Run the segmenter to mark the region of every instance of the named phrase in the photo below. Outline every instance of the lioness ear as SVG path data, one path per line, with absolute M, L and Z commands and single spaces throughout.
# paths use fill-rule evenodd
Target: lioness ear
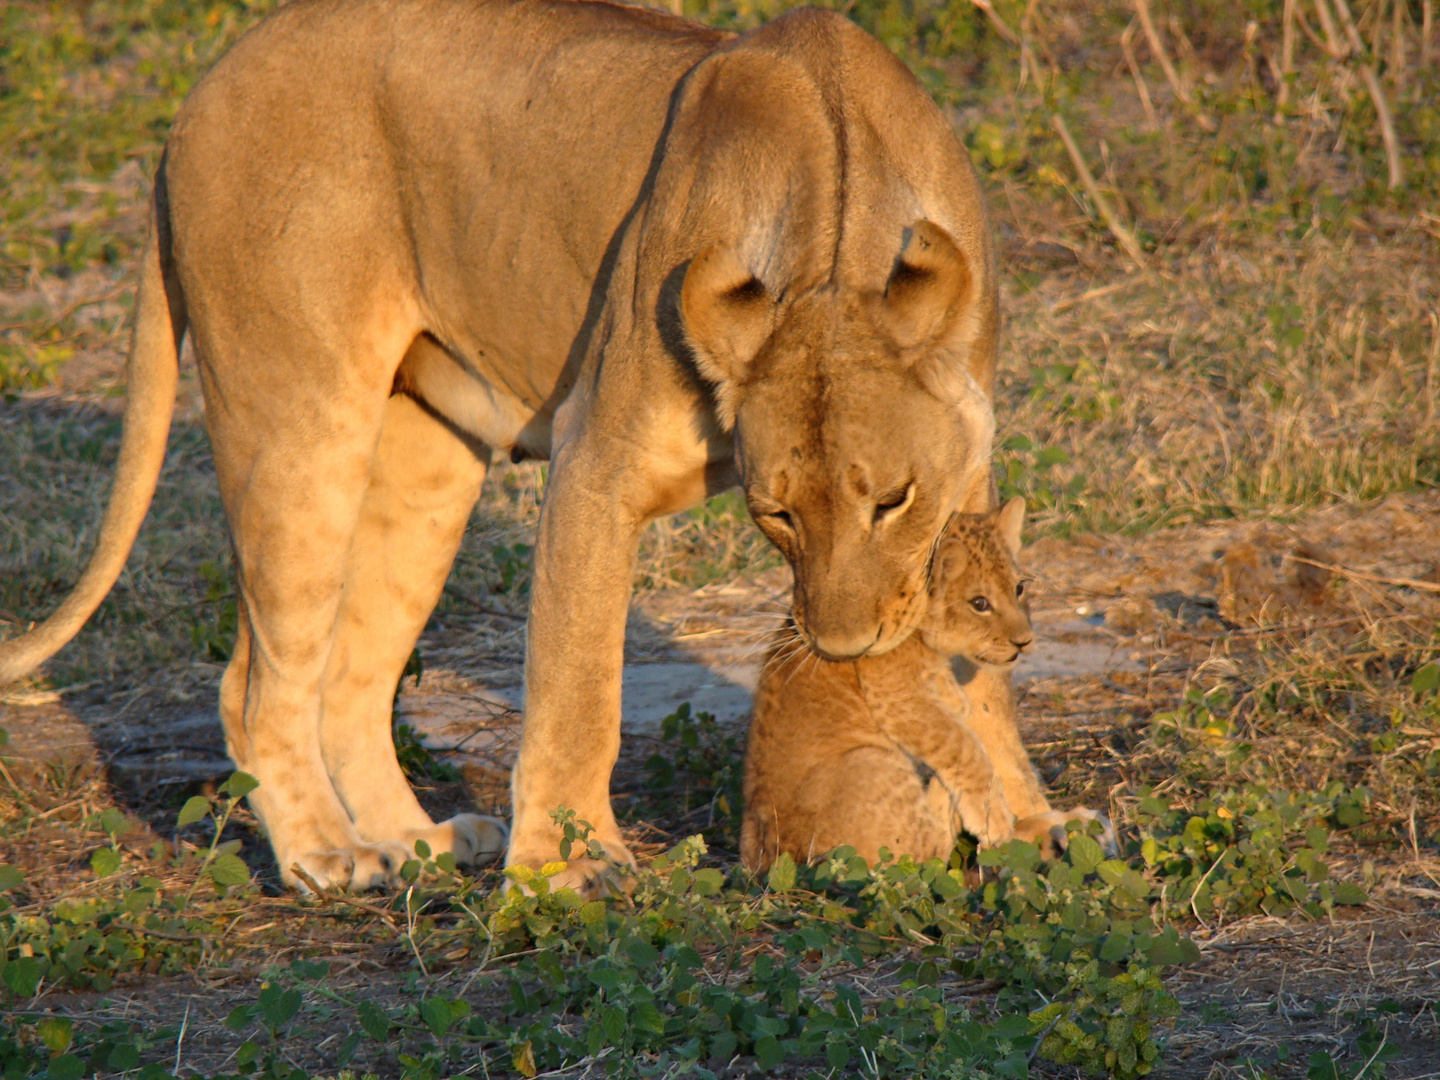
M 997 517 L 997 527 L 1002 538 L 1013 557 L 1018 557 L 1021 547 L 1021 535 L 1026 506 L 1023 497 L 1017 496 L 1007 502 L 1000 510 Z
M 904 350 L 938 344 L 954 326 L 970 293 L 971 274 L 963 255 L 947 233 L 929 221 L 919 220 L 911 227 L 904 246 L 893 268 L 880 304 L 881 317 L 895 342 Z
M 703 377 L 715 384 L 722 422 L 728 429 L 734 422 L 734 388 L 772 331 L 775 306 L 763 285 L 730 247 L 722 245 L 708 249 L 690 262 L 681 289 L 680 308 L 686 336 Z

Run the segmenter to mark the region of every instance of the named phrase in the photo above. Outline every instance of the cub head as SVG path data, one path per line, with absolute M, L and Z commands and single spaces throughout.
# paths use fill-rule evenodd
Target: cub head
M 1033 641 L 1025 579 L 1017 563 L 1025 505 L 1023 499 L 1016 496 L 999 509 L 985 514 L 955 514 L 947 526 L 934 555 L 928 610 L 921 632 L 926 645 L 945 656 L 962 656 L 976 663 L 1002 665 L 1014 661 Z
M 993 369 L 995 322 L 992 276 L 980 240 L 968 258 L 942 229 L 923 220 L 908 229 L 887 280 L 865 287 L 831 281 L 776 295 L 730 247 L 712 248 L 691 262 L 681 288 L 680 311 L 699 373 L 712 384 L 721 424 L 733 429 L 736 458 L 753 518 L 794 568 L 794 620 L 814 651 L 826 659 L 843 660 L 886 651 L 903 641 L 925 612 L 930 557 L 937 537 L 958 504 L 986 498 L 993 424 L 987 389 Z

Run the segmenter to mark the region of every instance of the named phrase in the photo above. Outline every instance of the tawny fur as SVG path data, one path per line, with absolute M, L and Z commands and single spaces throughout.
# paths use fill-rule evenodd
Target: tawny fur
M 1023 575 L 1017 562 L 1023 502 L 1019 498 L 988 514 L 956 514 L 935 550 L 928 611 L 920 631 L 892 652 L 847 663 L 828 662 L 815 657 L 792 632 L 782 636 L 763 669 L 747 746 L 741 857 L 755 871 L 767 868 L 782 851 L 804 863 L 846 844 L 873 864 L 883 849 L 920 858 L 948 857 L 962 828 L 990 847 L 1018 835 L 1053 850 L 1064 838 L 1064 820 L 1095 817 L 1089 811 L 1043 812 L 1017 820 L 987 749 L 970 725 L 971 705 L 951 666 L 953 656 L 992 667 L 1011 664 L 1033 640 Z
M 803 8 L 739 37 L 637 6 L 580 0 L 295 0 L 252 29 L 201 81 L 176 117 L 157 179 L 130 366 L 131 394 L 114 496 L 89 570 L 55 618 L 0 648 L 0 683 L 32 671 L 75 633 L 118 575 L 159 475 L 182 335 L 194 343 L 218 483 L 235 550 L 240 629 L 219 702 L 232 758 L 261 782 L 252 796 L 286 882 L 359 888 L 392 882 L 416 838 L 464 857 L 490 857 L 503 839 L 495 822 L 432 823 L 405 782 L 390 740 L 391 693 L 444 582 L 493 451 L 552 459 L 536 546 L 526 664 L 526 716 L 516 772 L 510 862 L 543 863 L 558 856 L 557 806 L 572 808 L 615 863 L 632 861 L 608 799 L 618 749 L 624 630 L 638 539 L 648 523 L 740 482 L 758 522 L 795 568 L 795 621 L 811 646 L 834 659 L 886 652 L 906 640 L 922 614 L 929 553 L 952 511 L 985 498 L 998 313 L 995 268 L 980 188 L 950 123 L 899 60 L 840 15 Z M 1007 795 L 1049 809 L 1022 767 L 1008 679 L 981 673 L 970 694 L 988 724 Z M 591 887 L 607 868 L 577 860 L 555 883 Z

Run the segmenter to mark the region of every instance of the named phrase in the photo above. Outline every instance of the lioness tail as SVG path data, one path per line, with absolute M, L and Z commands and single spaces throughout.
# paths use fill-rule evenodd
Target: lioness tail
M 152 499 L 164 459 L 178 378 L 179 343 L 186 327 L 184 306 L 171 264 L 163 157 L 151 203 L 149 235 L 144 253 L 128 369 L 128 390 L 121 447 L 113 486 L 96 546 L 78 583 L 54 614 L 25 634 L 0 644 L 0 687 L 29 674 L 71 640 L 105 597 L 121 572 Z

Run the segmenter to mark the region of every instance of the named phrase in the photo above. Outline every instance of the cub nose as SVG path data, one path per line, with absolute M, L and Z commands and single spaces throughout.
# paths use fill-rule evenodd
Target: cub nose
M 1012 643 L 1020 652 L 1025 650 L 1033 643 L 1034 637 L 1032 630 L 1026 629 L 1026 630 L 1012 634 L 1011 638 Z

